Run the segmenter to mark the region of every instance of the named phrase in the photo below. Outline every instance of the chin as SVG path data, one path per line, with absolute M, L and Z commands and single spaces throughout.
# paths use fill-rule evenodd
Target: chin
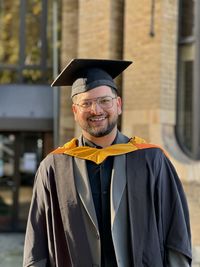
M 96 131 L 88 131 L 89 134 L 94 137 L 103 137 L 108 135 L 112 132 L 115 127 L 114 125 L 114 127 L 110 127 L 107 129 Z

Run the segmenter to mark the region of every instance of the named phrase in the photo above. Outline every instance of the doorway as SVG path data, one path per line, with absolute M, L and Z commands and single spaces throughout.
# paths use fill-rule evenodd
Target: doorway
M 0 133 L 0 231 L 23 231 L 25 230 L 32 193 L 32 190 L 35 174 L 39 164 L 42 159 L 52 148 L 52 133 L 36 132 L 8 132 L 6 133 Z

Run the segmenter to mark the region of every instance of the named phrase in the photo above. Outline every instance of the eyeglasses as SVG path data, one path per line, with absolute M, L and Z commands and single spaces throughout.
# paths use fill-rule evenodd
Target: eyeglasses
M 78 103 L 73 103 L 78 106 L 84 111 L 90 111 L 94 102 L 99 105 L 102 109 L 109 109 L 113 107 L 113 100 L 117 98 L 118 97 L 105 96 L 101 97 L 100 97 L 93 99 L 82 100 L 82 101 Z

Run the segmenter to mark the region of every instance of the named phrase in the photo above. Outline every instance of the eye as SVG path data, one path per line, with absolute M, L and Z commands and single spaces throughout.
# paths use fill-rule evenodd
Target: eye
M 92 102 L 90 101 L 84 101 L 79 104 L 79 105 L 84 108 L 86 108 L 90 107 Z
M 105 97 L 100 99 L 99 98 L 99 103 L 103 105 L 106 105 L 110 103 L 111 102 L 111 98 L 109 97 Z

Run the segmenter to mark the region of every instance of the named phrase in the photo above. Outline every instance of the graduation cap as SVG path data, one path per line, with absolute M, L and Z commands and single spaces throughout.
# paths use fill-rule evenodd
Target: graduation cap
M 102 85 L 106 85 L 111 87 L 117 90 L 116 84 L 114 83 L 113 79 L 117 77 L 122 72 L 133 62 L 131 61 L 118 60 L 98 59 L 72 59 L 52 83 L 51 86 L 72 86 L 72 90 L 71 97 L 77 94 L 85 92 L 94 88 Z

